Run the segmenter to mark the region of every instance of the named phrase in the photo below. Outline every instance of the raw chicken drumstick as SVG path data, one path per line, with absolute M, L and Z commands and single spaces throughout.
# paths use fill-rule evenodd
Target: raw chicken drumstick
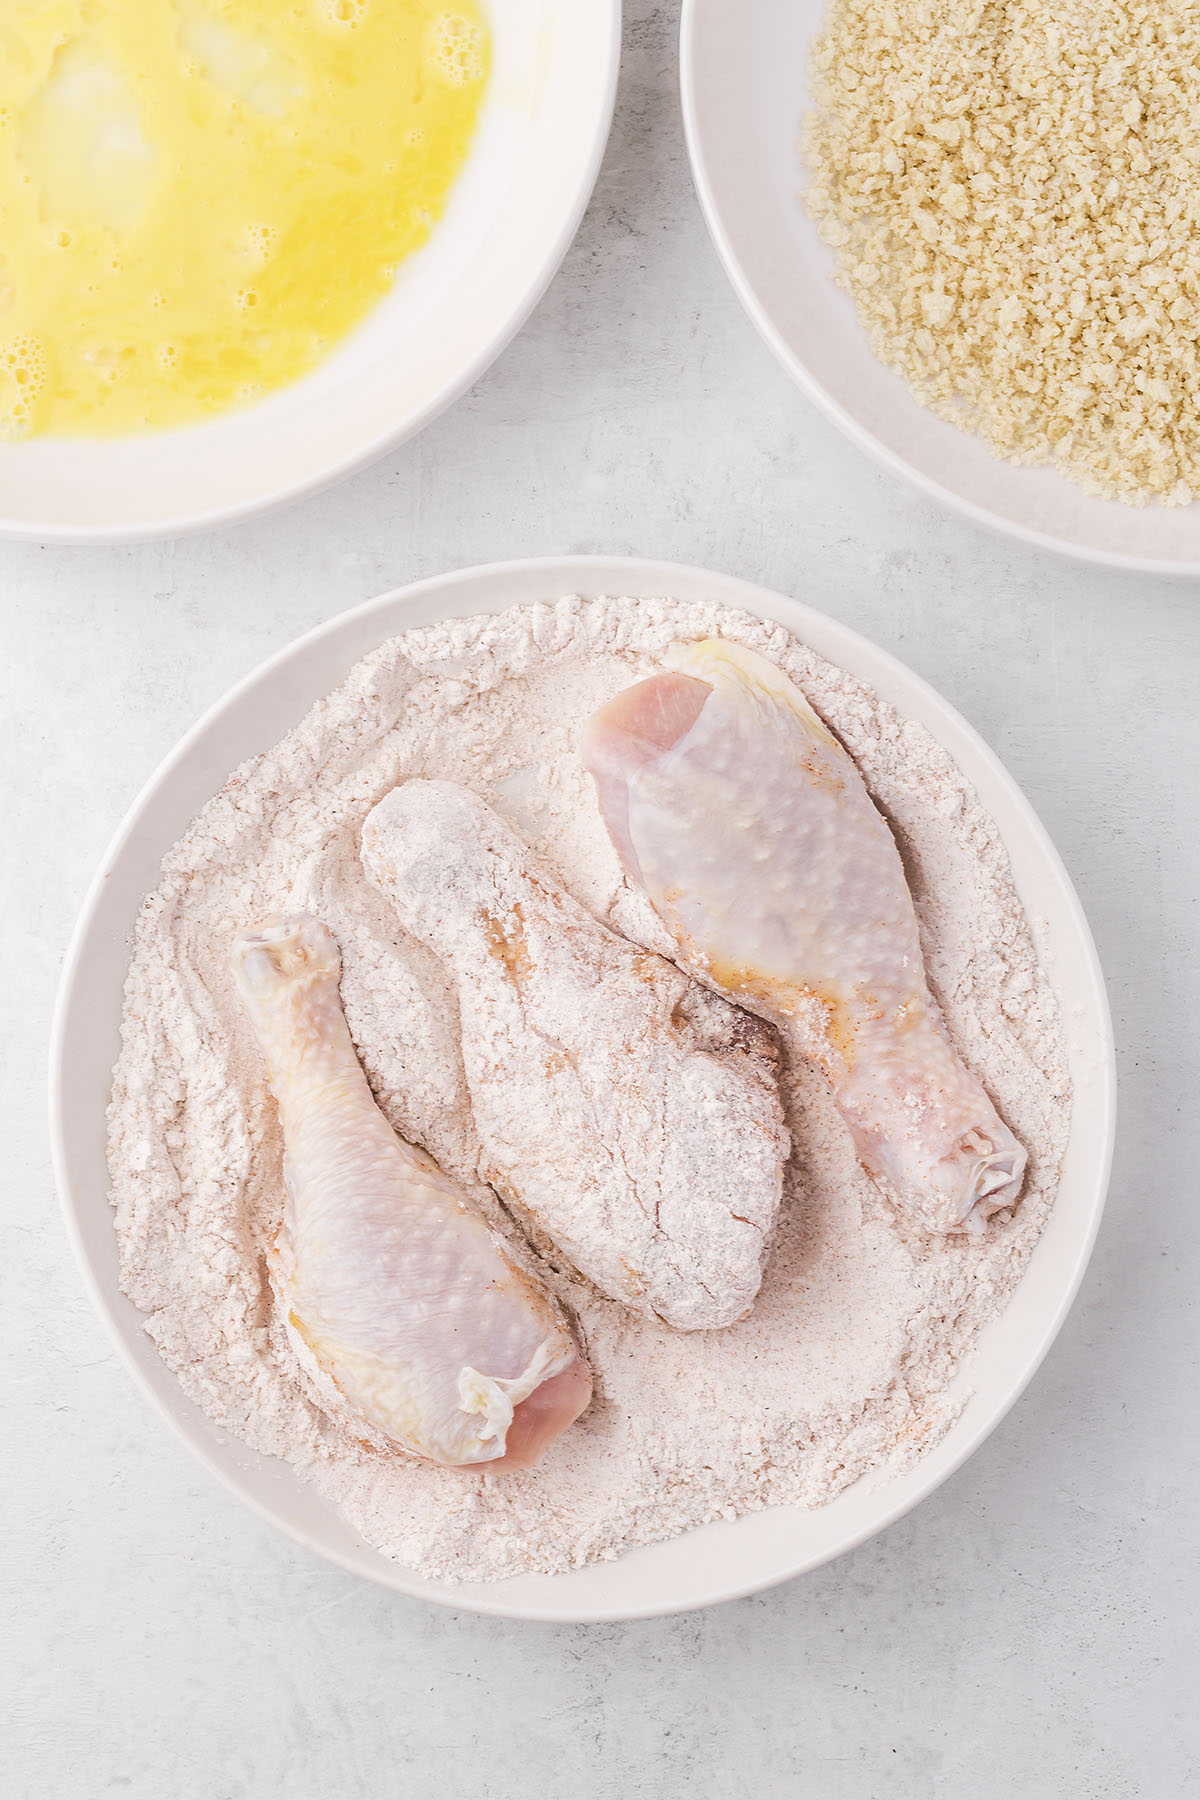
M 410 780 L 379 802 L 363 826 L 363 865 L 394 906 L 401 925 L 437 952 L 458 993 L 464 1066 L 484 1157 L 481 1171 L 521 1219 L 534 1221 L 603 1292 L 680 1330 L 723 1327 L 746 1315 L 757 1293 L 778 1207 L 788 1146 L 777 1088 L 774 1034 L 685 977 L 673 964 L 620 938 L 563 890 L 503 820 L 472 793 L 448 783 Z
M 377 1107 L 356 1055 L 339 997 L 340 957 L 332 936 L 317 919 L 299 915 L 273 919 L 234 940 L 233 970 L 265 1058 L 283 1129 L 287 1198 L 273 1275 L 291 1341 L 311 1378 L 340 1411 L 348 1407 L 404 1449 L 444 1465 L 496 1471 L 529 1466 L 588 1404 L 592 1381 L 561 1311 L 549 1293 L 516 1266 L 483 1216 L 424 1153 L 400 1140 Z
M 608 828 L 628 876 L 645 891 L 677 945 L 681 964 L 778 1027 L 787 1044 L 823 1069 L 865 1168 L 890 1182 L 900 1200 L 931 1228 L 950 1231 L 1015 1201 L 1027 1158 L 977 1080 L 963 1067 L 948 1039 L 926 982 L 916 918 L 896 844 L 852 761 L 789 679 L 764 658 L 731 643 L 708 640 L 672 653 L 671 670 L 623 691 L 588 722 L 583 750 Z

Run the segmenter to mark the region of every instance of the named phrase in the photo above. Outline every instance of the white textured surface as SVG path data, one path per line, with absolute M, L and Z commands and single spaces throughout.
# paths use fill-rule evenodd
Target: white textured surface
M 218 536 L 119 552 L 0 545 L 6 845 L 1 869 L 9 1009 L 0 1121 L 7 1150 L 0 1304 L 5 1369 L 2 1677 L 6 1694 L 0 1789 L 12 1797 L 224 1800 L 563 1795 L 619 1800 L 942 1800 L 1185 1800 L 1200 1793 L 1196 1683 L 1200 1490 L 1197 1152 L 1200 841 L 1200 588 L 1078 569 L 978 533 L 914 496 L 842 441 L 789 385 L 743 318 L 710 252 L 687 181 L 675 97 L 675 7 L 631 0 L 619 120 L 596 199 L 564 271 L 529 328 L 467 400 L 391 461 L 298 510 Z M 625 1627 L 524 1627 L 431 1611 L 328 1569 L 257 1521 L 202 1473 L 144 1405 L 91 1313 L 58 1222 L 42 1122 L 41 1067 L 56 969 L 77 904 L 120 812 L 187 723 L 253 663 L 313 623 L 397 582 L 479 559 L 565 550 L 655 553 L 730 568 L 835 612 L 925 673 L 984 732 L 1039 808 L 1081 890 L 1109 975 L 1124 1087 L 1114 1188 L 1092 1271 L 1063 1335 L 1025 1398 L 966 1469 L 881 1539 L 790 1587 L 710 1613 Z

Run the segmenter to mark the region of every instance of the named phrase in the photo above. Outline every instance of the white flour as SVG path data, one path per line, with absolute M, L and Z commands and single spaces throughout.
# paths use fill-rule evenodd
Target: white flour
M 407 633 L 376 650 L 273 751 L 238 770 L 170 853 L 137 927 L 111 1111 L 110 1169 L 125 1288 L 184 1388 L 220 1426 L 300 1467 L 376 1547 L 433 1578 L 485 1579 L 578 1566 L 712 1519 L 784 1502 L 820 1505 L 867 1470 L 903 1467 L 944 1432 L 957 1407 L 946 1391 L 982 1324 L 1002 1310 L 1040 1232 L 1054 1194 L 1071 1104 L 1057 1012 L 995 828 L 952 763 L 925 732 L 774 626 L 711 606 L 571 599 Z M 369 809 L 400 780 L 412 774 L 464 782 L 500 810 L 591 910 L 657 947 L 655 921 L 622 881 L 574 745 L 583 720 L 603 699 L 652 671 L 672 641 L 724 634 L 770 656 L 794 677 L 852 753 L 898 836 L 916 903 L 931 981 L 957 1045 L 1031 1155 L 1025 1196 L 979 1238 L 936 1238 L 908 1224 L 862 1172 L 820 1078 L 796 1068 L 784 1082 L 794 1149 L 778 1238 L 754 1313 L 726 1331 L 678 1335 L 605 1299 L 555 1257 L 542 1270 L 577 1317 L 597 1382 L 593 1407 L 529 1473 L 468 1477 L 367 1448 L 315 1404 L 275 1317 L 262 1259 L 281 1215 L 280 1136 L 265 1078 L 227 968 L 232 933 L 274 911 L 308 908 L 326 921 L 343 950 L 346 1015 L 377 1097 L 399 1132 L 424 1146 L 512 1232 L 476 1171 L 480 1160 L 458 1048 L 455 1002 L 434 956 L 401 936 L 388 904 L 360 872 L 359 831 Z

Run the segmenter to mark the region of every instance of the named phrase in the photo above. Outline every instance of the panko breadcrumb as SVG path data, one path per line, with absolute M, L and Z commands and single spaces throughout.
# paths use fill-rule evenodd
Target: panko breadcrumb
M 834 0 L 813 54 L 814 109 L 804 133 L 813 182 L 806 200 L 881 360 L 905 376 L 920 400 L 945 419 L 983 436 L 998 454 L 1022 464 L 1050 463 L 1089 492 L 1133 503 L 1187 504 L 1200 494 L 1200 13 L 1194 0 Z

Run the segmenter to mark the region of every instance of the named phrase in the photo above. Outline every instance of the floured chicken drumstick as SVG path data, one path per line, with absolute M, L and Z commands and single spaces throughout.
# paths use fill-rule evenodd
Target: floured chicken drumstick
M 311 1378 L 339 1412 L 350 1409 L 404 1449 L 444 1465 L 495 1471 L 528 1466 L 584 1410 L 592 1383 L 563 1314 L 549 1293 L 516 1266 L 482 1215 L 427 1156 L 398 1138 L 374 1102 L 346 1025 L 339 996 L 340 956 L 329 931 L 313 917 L 275 918 L 234 940 L 233 969 L 264 1055 L 284 1136 L 287 1201 L 272 1273 L 291 1341 Z
M 627 689 L 597 713 L 587 727 L 583 756 L 597 783 L 603 815 L 630 879 L 642 887 L 678 945 L 682 964 L 780 1028 L 786 1042 L 825 1071 L 865 1168 L 889 1181 L 902 1202 L 934 1230 L 973 1224 L 1016 1199 L 1027 1158 L 976 1079 L 962 1066 L 945 1033 L 925 978 L 916 918 L 896 845 L 852 761 L 791 682 L 766 659 L 732 644 L 709 639 L 673 654 L 669 672 Z
M 756 1297 L 778 1207 L 787 1142 L 775 1080 L 776 1047 L 768 1030 L 688 980 L 670 963 L 619 938 L 558 886 L 503 820 L 470 792 L 450 784 L 412 779 L 377 804 L 363 828 L 363 865 L 394 905 L 401 925 L 437 952 L 458 991 L 464 1064 L 485 1161 L 483 1172 L 520 1217 L 531 1219 L 608 1295 L 682 1330 L 725 1326 L 745 1315 Z

